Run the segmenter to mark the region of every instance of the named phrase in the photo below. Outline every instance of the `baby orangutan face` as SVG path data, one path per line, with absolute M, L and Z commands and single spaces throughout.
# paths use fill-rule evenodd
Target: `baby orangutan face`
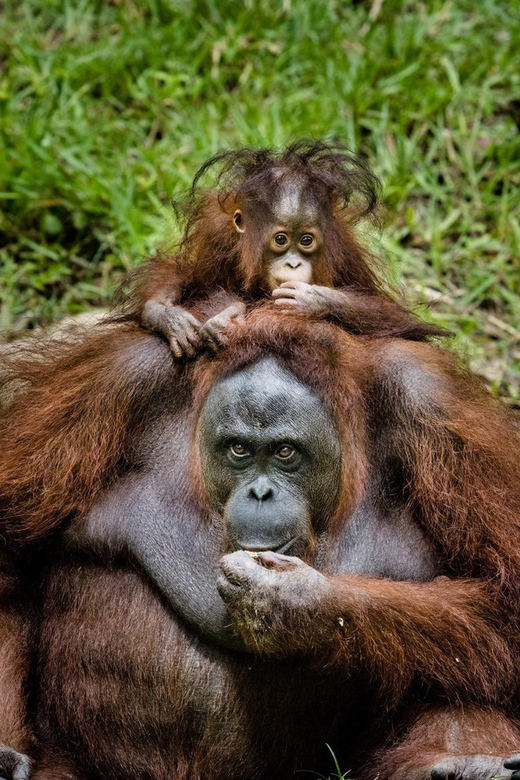
M 262 230 L 263 252 L 263 265 L 267 286 L 270 292 L 289 282 L 315 283 L 313 267 L 321 252 L 323 241 L 322 231 L 320 225 L 320 212 L 315 199 L 306 196 L 302 180 L 289 179 L 280 186 L 277 199 L 271 205 Z M 234 214 L 233 219 L 236 230 L 241 233 L 247 232 L 248 215 L 237 209 Z

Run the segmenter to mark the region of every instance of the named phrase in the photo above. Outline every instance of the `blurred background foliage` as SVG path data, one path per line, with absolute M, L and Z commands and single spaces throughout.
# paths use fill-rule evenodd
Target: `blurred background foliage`
M 400 280 L 411 302 L 428 305 L 426 315 L 456 331 L 455 344 L 495 390 L 514 403 L 520 399 L 520 0 L 242 0 L 0 0 L 0 328 L 16 333 L 62 316 L 105 305 L 124 272 L 176 234 L 170 197 L 186 189 L 198 165 L 218 150 L 245 145 L 279 145 L 303 136 L 337 138 L 368 157 L 384 185 L 386 225 L 383 235 L 372 234 L 392 280 Z

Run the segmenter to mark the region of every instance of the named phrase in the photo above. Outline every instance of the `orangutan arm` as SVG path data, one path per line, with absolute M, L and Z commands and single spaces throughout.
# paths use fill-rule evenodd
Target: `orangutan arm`
M 520 594 L 520 442 L 508 414 L 485 393 L 475 380 L 455 368 L 452 357 L 429 345 L 394 340 L 374 343 L 372 377 L 367 377 L 365 390 L 371 422 L 371 468 L 391 485 L 393 507 L 399 502 L 447 564 L 450 576 L 423 583 L 403 582 L 352 575 L 325 576 L 301 561 L 261 552 L 255 561 L 242 552 L 223 558 L 220 588 L 241 633 L 258 652 L 289 654 L 293 652 L 314 654 L 317 647 L 328 648 L 330 663 L 345 672 L 362 667 L 398 698 L 414 678 L 449 695 L 495 704 L 514 694 L 518 654 L 518 605 Z
M 179 373 L 164 344 L 133 325 L 125 324 L 87 330 L 82 337 L 77 331 L 71 341 L 36 339 L 32 347 L 26 343 L 5 358 L 7 375 L 12 375 L 15 386 L 21 385 L 21 391 L 0 415 L 0 530 L 8 536 L 24 541 L 46 535 L 66 520 L 90 506 L 100 492 L 128 468 L 128 458 L 132 457 L 134 436 L 140 435 L 166 398 L 172 407 L 182 403 L 183 388 Z
M 444 336 L 449 335 L 444 329 L 419 320 L 411 312 L 384 293 L 370 294 L 346 287 L 339 289 L 297 282 L 286 282 L 272 292 L 276 305 L 287 310 L 292 310 L 336 322 L 348 331 L 357 335 L 385 337 L 397 337 L 415 341 L 423 341 L 430 336 Z
M 165 336 L 175 357 L 194 357 L 202 347 L 203 341 L 199 333 L 202 324 L 196 317 L 180 304 L 185 286 L 177 257 L 153 257 L 139 266 L 127 276 L 116 296 L 115 303 L 117 308 L 127 319 L 131 319 L 149 330 Z
M 181 303 L 186 286 L 176 258 L 156 257 L 139 266 L 127 279 L 125 284 L 118 294 L 116 304 L 126 317 L 135 321 L 150 331 L 162 334 L 168 341 L 173 354 L 176 358 L 195 357 L 204 347 L 216 352 L 228 344 L 230 329 L 236 321 L 241 319 L 245 314 L 246 306 L 239 298 L 217 289 L 212 297 L 213 301 L 223 298 L 222 308 L 216 311 L 214 306 L 209 316 L 204 317 L 204 296 L 194 296 L 193 305 L 201 304 L 202 312 L 190 310 Z
M 247 553 L 241 551 L 223 557 L 219 589 L 231 613 L 234 627 L 252 652 L 277 656 L 304 655 L 315 658 L 341 673 L 348 674 L 355 669 L 365 671 L 387 698 L 398 701 L 415 678 L 454 698 L 461 696 L 467 700 L 493 702 L 503 700 L 514 665 L 506 637 L 497 631 L 493 623 L 496 616 L 491 590 L 483 582 L 442 578 L 429 583 L 398 582 L 359 576 L 325 576 L 297 558 L 262 551 L 254 561 Z

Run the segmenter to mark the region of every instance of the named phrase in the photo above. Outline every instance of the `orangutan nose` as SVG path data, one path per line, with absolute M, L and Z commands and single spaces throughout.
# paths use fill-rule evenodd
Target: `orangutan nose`
M 292 269 L 296 269 L 300 267 L 302 264 L 301 259 L 295 255 L 294 255 L 287 257 L 285 262 L 284 265 Z
M 268 500 L 274 497 L 274 492 L 271 483 L 264 477 L 260 477 L 249 487 L 249 497 L 254 499 L 259 502 Z

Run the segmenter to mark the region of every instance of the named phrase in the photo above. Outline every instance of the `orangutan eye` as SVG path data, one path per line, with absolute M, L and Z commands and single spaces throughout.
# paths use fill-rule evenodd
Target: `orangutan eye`
M 277 457 L 283 460 L 287 460 L 293 456 L 295 452 L 294 448 L 287 444 L 283 444 L 278 447 L 275 453 Z
M 248 449 L 243 443 L 239 442 L 235 442 L 230 446 L 230 450 L 232 454 L 236 457 L 242 458 L 250 454 Z
M 279 233 L 278 233 L 274 236 L 274 240 L 277 246 L 281 247 L 285 246 L 288 242 L 288 238 L 286 234 L 281 232 Z
M 299 242 L 301 246 L 305 248 L 309 248 L 313 246 L 315 239 L 313 235 L 311 234 L 303 234 L 301 237 Z

